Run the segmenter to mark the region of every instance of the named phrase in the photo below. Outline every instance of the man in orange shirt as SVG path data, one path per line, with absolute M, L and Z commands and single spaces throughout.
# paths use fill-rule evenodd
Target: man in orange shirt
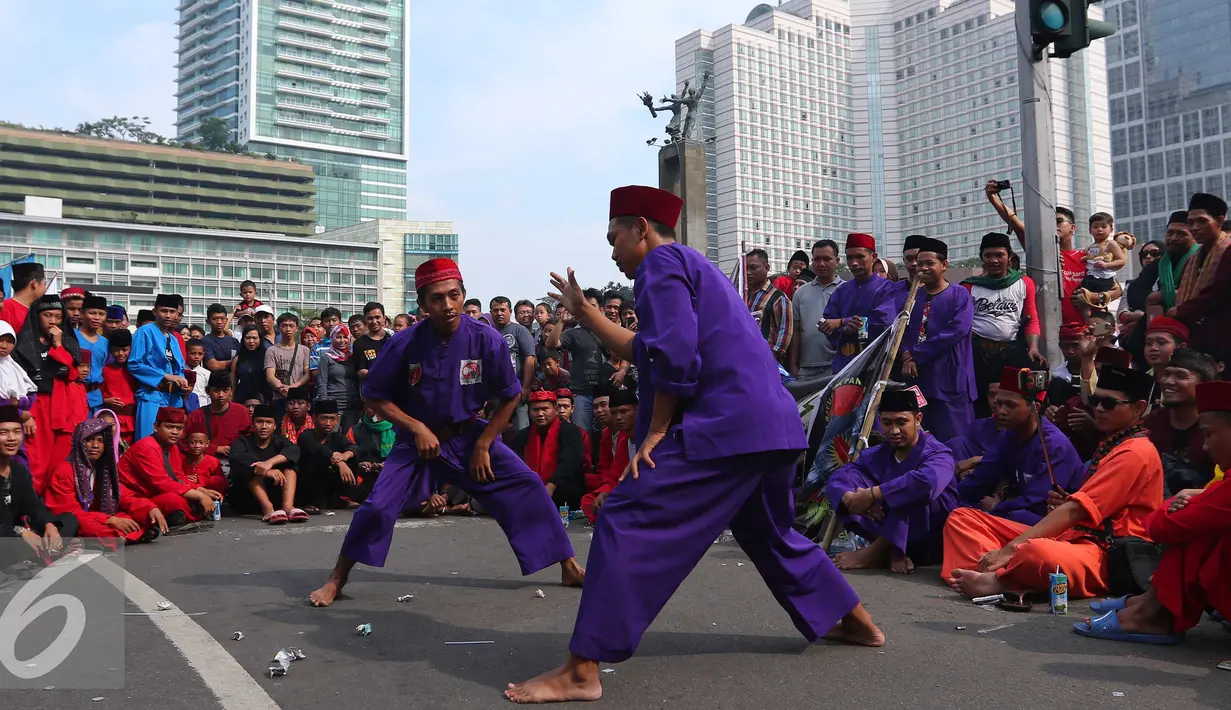
M 1231 529 L 1231 487 L 1220 480 L 1198 494 L 1181 493 L 1150 515 L 1145 521 L 1147 537 L 1168 546 L 1151 580 L 1151 586 L 1144 594 L 1092 604 L 1092 610 L 1103 615 L 1073 625 L 1077 634 L 1098 638 L 1155 644 L 1176 643 L 1183 639 L 1183 634 L 1198 623 L 1206 609 L 1213 608 L 1226 618 L 1231 618 L 1231 542 L 1226 535 Z M 1225 470 L 1231 467 L 1231 382 L 1204 382 L 1196 387 L 1200 429 L 1206 436 L 1206 449 L 1215 463 Z
M 1103 437 L 1095 452 L 1079 490 L 1071 494 L 1057 490 L 1048 495 L 1049 514 L 1031 527 L 966 507 L 952 512 L 945 526 L 942 575 L 954 590 L 970 598 L 1013 590 L 1043 592 L 1049 588 L 1048 574 L 1059 568 L 1069 577 L 1069 595 L 1077 599 L 1107 594 L 1106 549 L 1109 537 L 1131 536 L 1146 537 L 1145 518 L 1162 504 L 1163 472 L 1160 457 L 1141 424 L 1153 382 L 1148 374 L 1108 364 L 1101 368 L 1097 388 L 1088 401 L 1093 406 L 1096 425 Z

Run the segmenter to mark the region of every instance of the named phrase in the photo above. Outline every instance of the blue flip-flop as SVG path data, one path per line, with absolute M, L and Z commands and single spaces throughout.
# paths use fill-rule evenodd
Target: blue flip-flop
M 1128 595 L 1116 598 L 1110 598 L 1099 601 L 1095 601 L 1090 604 L 1090 610 L 1096 614 L 1102 614 L 1111 611 L 1117 611 L 1126 608 L 1127 604 Z
M 1120 625 L 1117 611 L 1110 611 L 1088 622 L 1079 622 L 1073 625 L 1074 630 L 1077 634 L 1091 638 L 1157 645 L 1172 645 L 1180 643 L 1185 638 L 1183 634 L 1160 635 L 1128 633 L 1123 631 Z

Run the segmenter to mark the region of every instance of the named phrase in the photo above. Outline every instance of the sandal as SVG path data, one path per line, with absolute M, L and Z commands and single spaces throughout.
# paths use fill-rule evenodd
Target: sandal
M 1029 613 L 1032 609 L 1032 603 L 1024 592 L 1004 592 L 1002 600 L 998 604 L 1000 608 L 1006 611 L 1025 613 Z
M 308 514 L 303 509 L 297 508 L 293 508 L 289 514 L 289 521 L 293 523 L 300 523 L 307 522 L 309 518 Z
M 321 509 L 315 506 L 304 506 L 303 510 L 309 515 L 321 515 Z
M 1075 632 L 1080 635 L 1098 639 L 1113 640 L 1156 645 L 1171 645 L 1180 643 L 1184 638 L 1184 634 L 1170 634 L 1164 635 L 1129 633 L 1122 630 L 1118 617 L 1118 612 L 1113 610 L 1088 622 L 1080 622 L 1073 625 Z
M 272 525 L 280 525 L 284 524 L 289 520 L 286 512 L 281 510 L 277 510 L 262 520 Z
M 1110 598 L 1099 601 L 1091 602 L 1090 606 L 1090 610 L 1096 614 L 1102 614 L 1109 611 L 1117 611 L 1126 608 L 1128 595 L 1116 598 Z

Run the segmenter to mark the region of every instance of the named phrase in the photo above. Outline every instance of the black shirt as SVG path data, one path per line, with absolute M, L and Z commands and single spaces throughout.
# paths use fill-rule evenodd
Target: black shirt
M 367 335 L 361 336 L 355 340 L 352 346 L 352 360 L 356 371 L 365 370 L 370 370 L 371 366 L 375 362 L 380 351 L 389 341 L 391 337 L 386 334 L 382 339 L 376 340 Z
M 607 355 L 598 337 L 591 330 L 581 327 L 574 327 L 563 332 L 560 336 L 561 349 L 567 350 L 571 357 L 570 363 L 571 389 L 574 394 L 592 396 L 599 382 L 599 372 L 602 365 L 607 359 Z

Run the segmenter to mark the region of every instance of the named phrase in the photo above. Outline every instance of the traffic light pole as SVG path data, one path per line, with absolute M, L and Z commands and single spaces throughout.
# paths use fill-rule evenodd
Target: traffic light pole
M 1041 60 L 1034 61 L 1030 2 L 1018 1 L 1016 9 L 1016 20 L 1019 94 L 1021 103 L 1021 129 L 1025 211 L 1021 214 L 1026 230 L 1026 271 L 1036 284 L 1041 333 L 1039 348 L 1053 367 L 1064 361 L 1059 351 L 1057 334 L 1061 322 L 1060 301 L 1063 296 L 1061 285 L 1058 245 L 1055 235 L 1055 206 L 1053 202 L 1056 198 L 1051 104 L 1048 96 L 1049 82 L 1047 50 L 1043 50 Z

